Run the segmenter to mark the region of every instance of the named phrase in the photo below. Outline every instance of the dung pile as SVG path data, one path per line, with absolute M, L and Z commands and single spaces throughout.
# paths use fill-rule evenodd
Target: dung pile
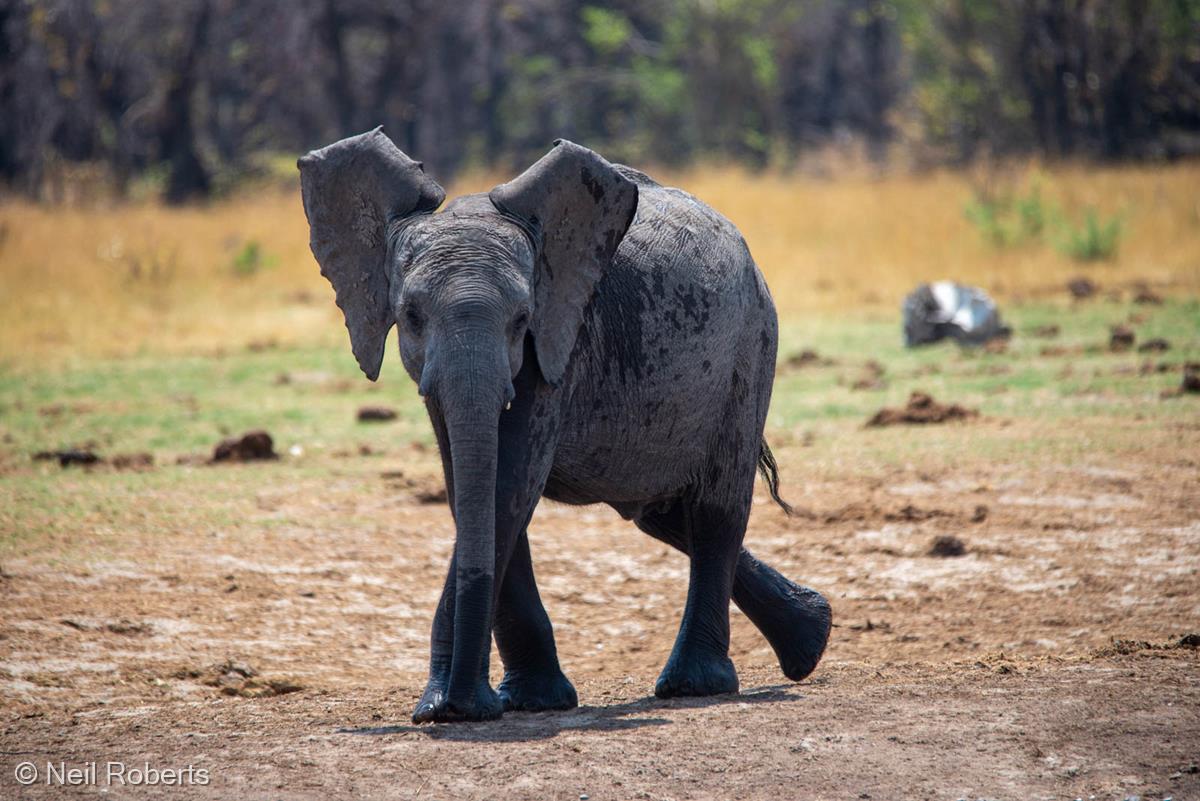
M 218 690 L 224 695 L 247 698 L 259 698 L 286 694 L 303 690 L 303 686 L 291 678 L 283 677 L 263 677 L 255 669 L 243 662 L 229 659 L 223 662 L 203 669 L 182 669 L 172 674 L 172 678 L 195 681 Z
M 242 462 L 277 459 L 272 437 L 264 430 L 254 430 L 246 433 L 240 437 L 230 438 L 221 441 L 214 450 L 211 462 L 215 463 L 226 462 Z
M 928 393 L 917 391 L 912 393 L 906 406 L 899 409 L 882 407 L 867 423 L 867 427 L 877 427 L 906 424 L 932 424 L 971 419 L 978 417 L 978 411 L 955 404 L 945 405 L 936 402 Z

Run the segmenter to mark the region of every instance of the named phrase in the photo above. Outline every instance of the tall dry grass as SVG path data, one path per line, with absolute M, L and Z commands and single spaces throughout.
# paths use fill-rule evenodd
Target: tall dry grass
M 948 277 L 982 286 L 1005 300 L 1058 287 L 1070 277 L 1085 273 L 1102 285 L 1143 280 L 1192 297 L 1200 291 L 1200 163 L 1166 167 L 1026 168 L 992 176 L 986 181 L 1018 188 L 1036 180 L 1045 198 L 1071 214 L 1093 205 L 1105 215 L 1120 214 L 1124 222 L 1119 252 L 1111 262 L 1079 264 L 1043 242 L 996 248 L 967 220 L 963 209 L 984 181 L 980 176 L 949 171 L 879 178 L 854 173 L 833 179 L 751 173 L 735 168 L 698 169 L 665 176 L 663 180 L 686 188 L 730 217 L 742 230 L 784 313 L 845 313 L 846 306 L 894 307 L 915 282 Z M 307 229 L 296 189 L 272 186 L 209 205 L 174 210 L 147 203 L 101 208 L 41 207 L 13 200 L 0 203 L 0 360 L 21 363 L 157 352 L 202 351 L 261 342 L 307 344 L 343 341 L 341 318 L 307 248 Z M 498 176 L 477 176 L 459 182 L 450 194 L 487 188 Z

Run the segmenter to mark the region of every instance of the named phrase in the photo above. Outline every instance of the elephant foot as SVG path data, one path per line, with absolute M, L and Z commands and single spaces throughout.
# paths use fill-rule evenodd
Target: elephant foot
M 766 624 L 761 629 L 775 652 L 781 668 L 786 677 L 794 681 L 799 681 L 810 675 L 816 668 L 826 647 L 831 629 L 831 610 L 827 600 L 817 592 L 808 588 L 796 586 L 796 592 L 790 597 L 794 605 L 789 609 L 782 610 L 781 620 Z
M 515 673 L 507 672 L 497 690 L 505 711 L 509 710 L 534 712 L 552 710 L 566 710 L 578 707 L 578 698 L 575 688 L 556 665 L 553 670 Z
M 502 715 L 504 708 L 499 695 L 483 679 L 477 683 L 473 694 L 466 699 L 450 699 L 446 691 L 445 683 L 431 679 L 416 707 L 412 717 L 414 723 L 481 721 L 498 719 Z
M 832 620 L 830 604 L 820 593 L 791 581 L 743 550 L 738 561 L 732 599 L 767 639 L 775 652 L 783 673 L 792 681 L 800 681 L 812 673 L 821 659 L 829 638 Z
M 731 660 L 725 655 L 718 656 L 680 655 L 673 654 L 656 683 L 655 695 L 661 699 L 690 696 L 704 696 L 737 693 L 739 687 L 737 675 Z

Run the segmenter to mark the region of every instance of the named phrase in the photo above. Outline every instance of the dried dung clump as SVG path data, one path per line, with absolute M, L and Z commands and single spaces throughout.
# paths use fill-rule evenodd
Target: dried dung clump
M 1163 298 L 1148 287 L 1144 285 L 1135 286 L 1135 293 L 1133 299 L 1134 304 L 1149 305 L 1161 305 L 1163 302 Z
M 900 409 L 886 408 L 880 409 L 867 423 L 868 428 L 903 424 L 929 424 L 971 419 L 978 417 L 978 411 L 955 404 L 945 405 L 937 403 L 929 394 L 918 391 L 912 393 L 906 406 Z
M 1200 394 L 1200 362 L 1189 362 L 1183 365 L 1183 375 L 1181 385 L 1176 388 L 1163 391 L 1162 398 L 1170 398 L 1179 397 L 1186 394 Z
M 791 355 L 784 361 L 783 366 L 785 370 L 796 370 L 808 367 L 821 367 L 834 365 L 836 362 L 832 359 L 820 356 L 814 349 L 805 349 Z
M 380 406 L 364 406 L 359 409 L 357 413 L 357 420 L 360 422 L 388 422 L 397 419 L 398 414 L 394 409 Z
M 172 677 L 178 679 L 199 680 L 202 684 L 219 689 L 222 694 L 232 696 L 248 698 L 259 698 L 285 694 L 302 690 L 303 686 L 291 679 L 280 677 L 264 677 L 248 664 L 231 659 L 203 670 L 186 669 L 175 672 Z
M 430 505 L 448 503 L 448 493 L 442 481 L 431 478 L 416 478 L 408 476 L 401 470 L 383 471 L 380 476 L 386 480 L 390 488 L 405 490 L 410 492 L 413 498 L 417 503 Z
M 90 449 L 80 448 L 69 448 L 60 450 L 36 452 L 33 456 L 34 460 L 57 460 L 61 467 L 65 468 L 74 465 L 90 466 L 102 462 L 100 456 Z
M 952 535 L 939 535 L 933 539 L 928 552 L 930 556 L 946 558 L 949 557 L 956 557 L 964 555 L 967 550 L 965 543 L 960 539 Z
M 442 504 L 448 503 L 448 494 L 445 486 L 438 486 L 436 487 L 428 487 L 417 490 L 414 494 L 414 498 L 418 503 L 427 505 Z
M 131 470 L 138 471 L 151 469 L 154 465 L 154 458 L 152 454 L 148 452 L 137 452 L 133 453 L 119 454 L 111 458 L 110 463 L 112 467 L 118 470 Z
M 242 462 L 277 459 L 279 455 L 274 452 L 272 437 L 265 431 L 261 430 L 254 430 L 246 433 L 240 437 L 225 439 L 216 446 L 211 461 L 212 463 L 229 462 Z
M 1073 298 L 1079 300 L 1090 298 L 1098 292 L 1098 287 L 1092 280 L 1082 277 L 1078 277 L 1068 281 L 1067 288 Z
M 75 465 L 88 467 L 106 464 L 117 470 L 148 470 L 154 466 L 154 458 L 151 453 L 145 452 L 118 454 L 110 458 L 103 457 L 88 447 L 36 452 L 33 456 L 34 460 L 42 461 L 57 460 L 63 469 Z
M 1146 375 L 1166 373 L 1174 371 L 1179 366 L 1166 362 L 1161 362 L 1155 363 L 1149 360 L 1144 362 L 1138 369 L 1139 375 Z
M 1184 369 L 1182 383 L 1180 388 L 1181 392 L 1188 393 L 1200 393 L 1200 362 L 1190 362 L 1184 365 Z
M 885 377 L 885 368 L 877 360 L 870 360 L 864 364 L 862 375 L 851 384 L 851 390 L 880 390 L 886 388 L 887 384 Z
M 896 511 L 884 513 L 884 519 L 890 522 L 921 522 L 937 518 L 952 516 L 948 512 L 938 509 L 923 509 L 911 504 L 907 504 Z
M 1117 325 L 1111 329 L 1109 348 L 1114 352 L 1121 352 L 1126 351 L 1133 347 L 1136 338 L 1133 330 L 1127 326 L 1123 325 Z
M 1166 339 L 1160 338 L 1153 338 L 1141 344 L 1137 347 L 1138 352 L 1164 352 L 1170 350 L 1170 344 Z
M 153 627 L 148 623 L 130 620 L 122 617 L 121 619 L 107 623 L 104 627 L 106 631 L 116 634 L 125 635 L 148 635 L 153 633 Z

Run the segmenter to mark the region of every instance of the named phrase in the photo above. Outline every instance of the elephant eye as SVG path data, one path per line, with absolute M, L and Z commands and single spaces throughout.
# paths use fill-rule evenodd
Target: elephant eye
M 420 335 L 424 325 L 424 320 L 419 310 L 414 305 L 407 305 L 403 311 L 405 324 L 409 332 L 414 335 Z
M 527 312 L 520 312 L 514 319 L 512 323 L 511 330 L 514 337 L 523 333 L 527 326 L 529 321 L 529 316 Z

